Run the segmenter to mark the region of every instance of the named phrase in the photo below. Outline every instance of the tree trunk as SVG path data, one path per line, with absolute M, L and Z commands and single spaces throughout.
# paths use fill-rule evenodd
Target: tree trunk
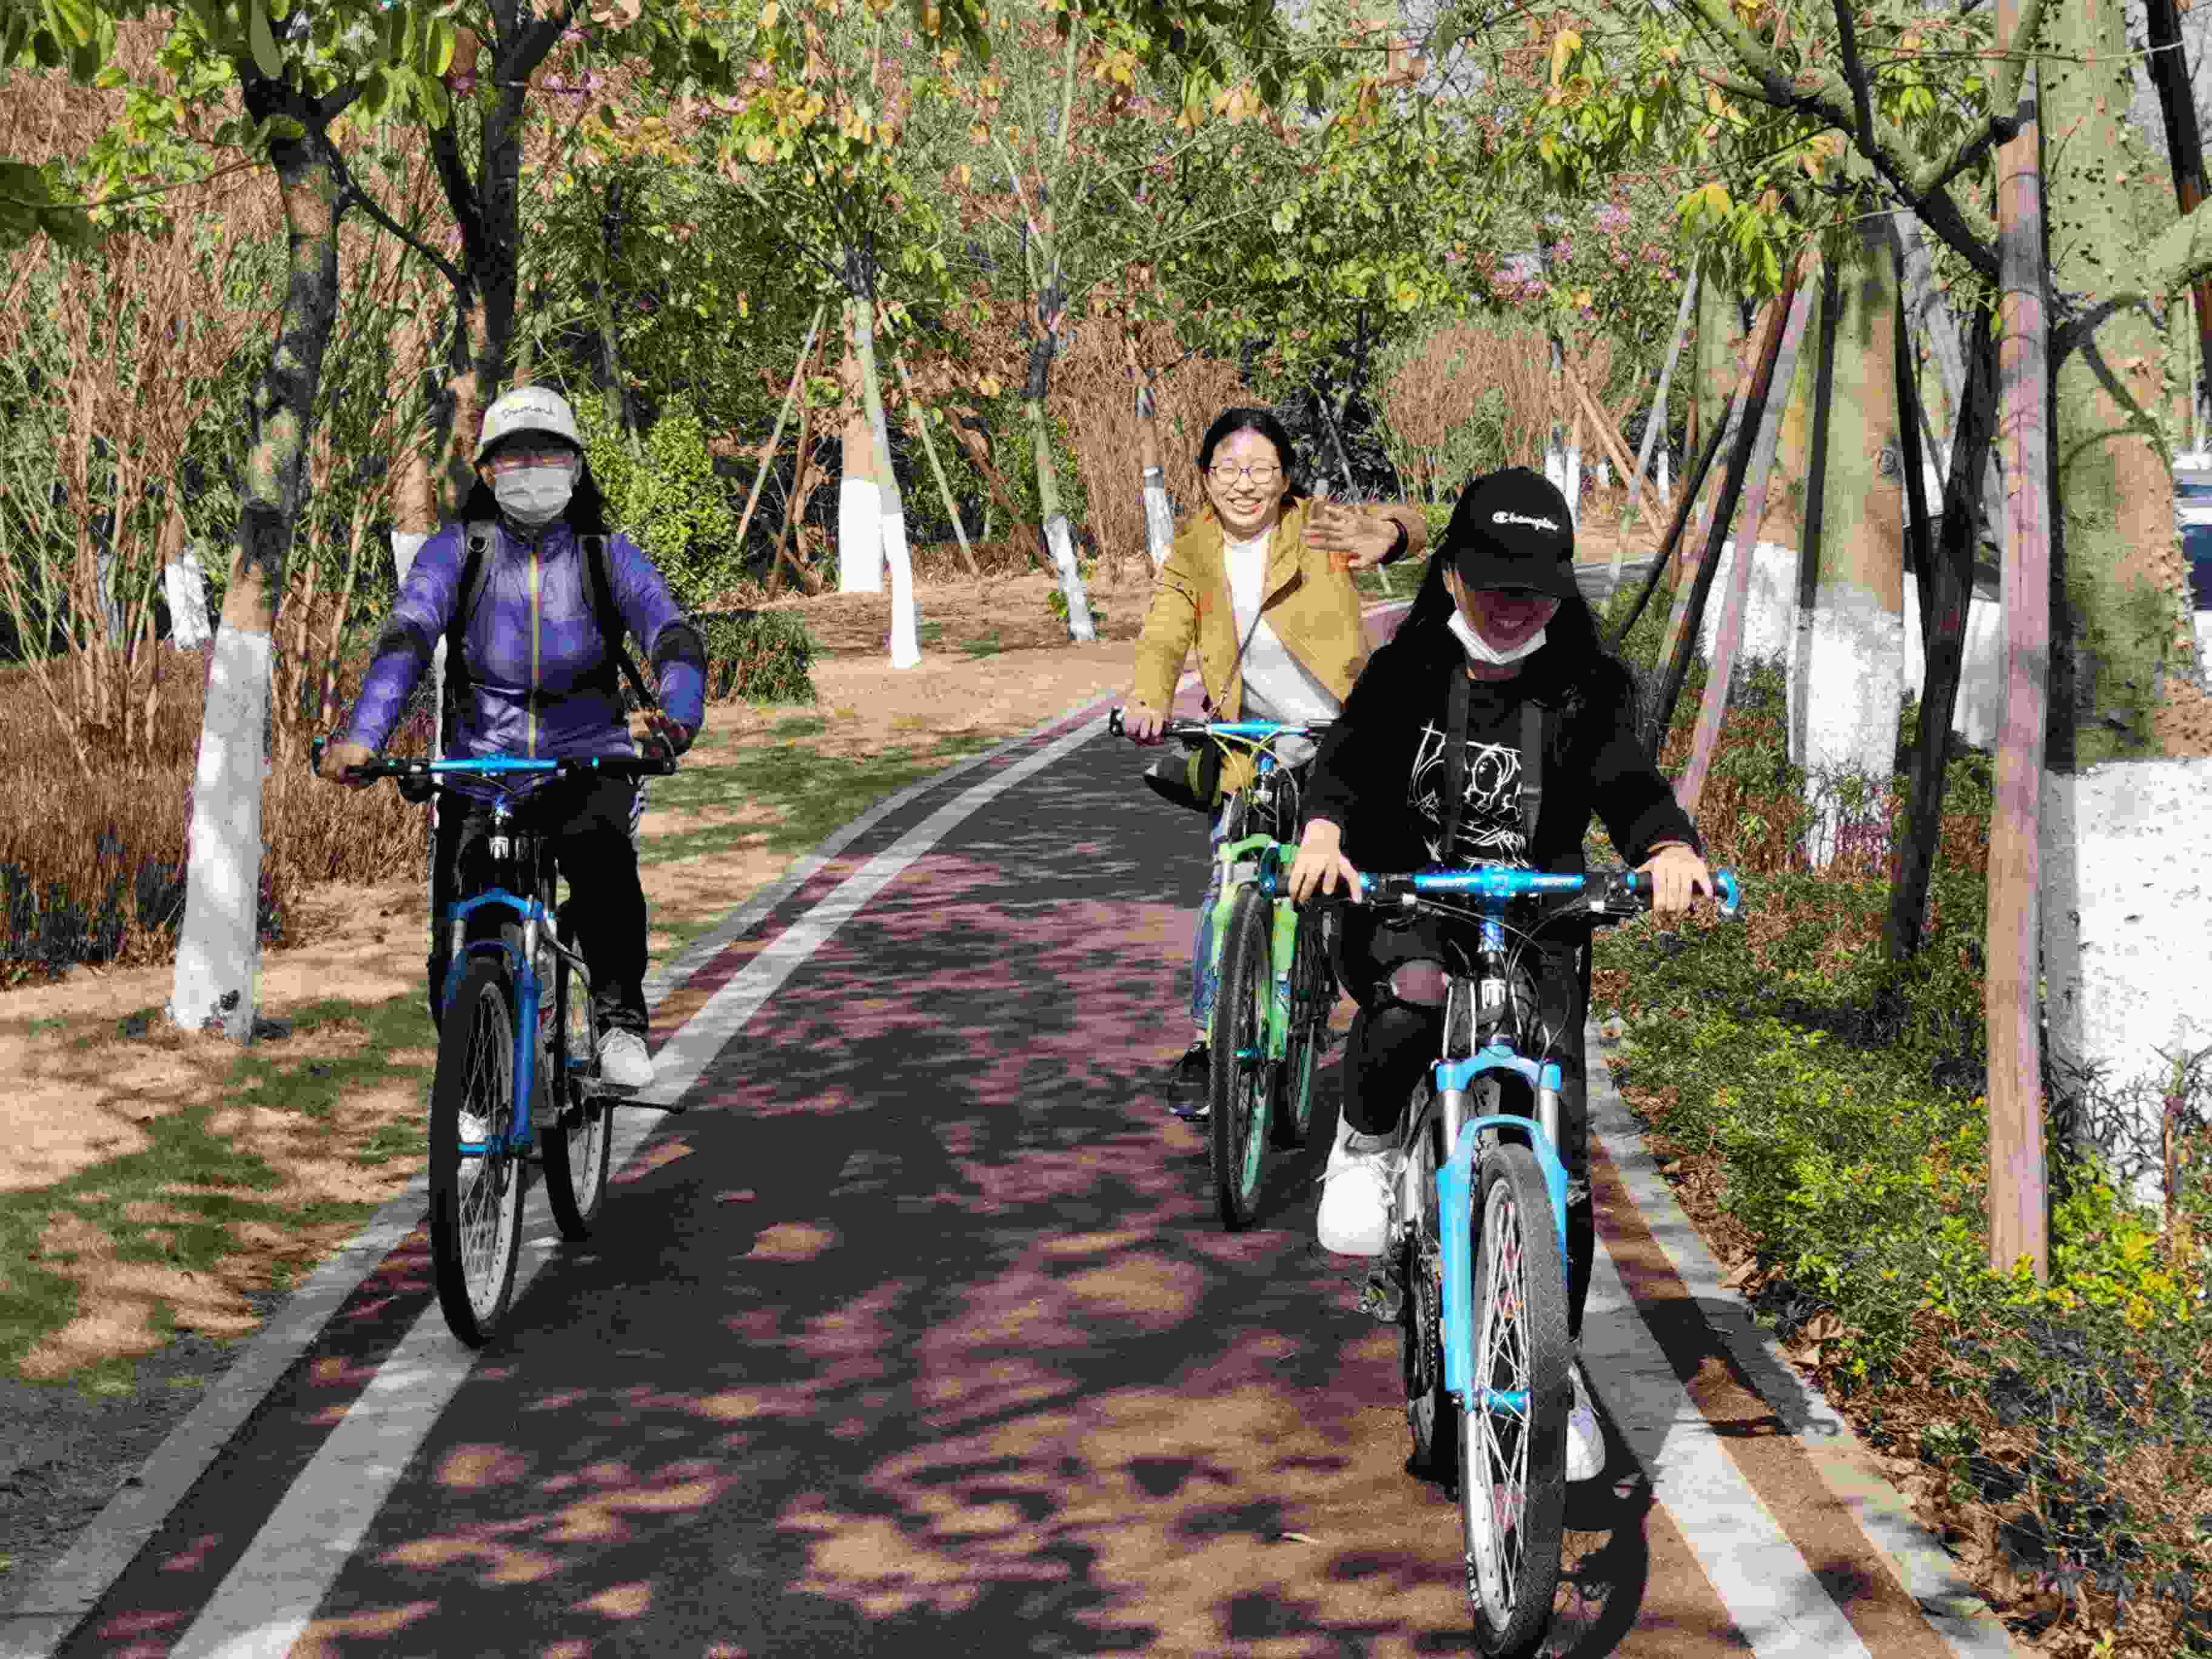
M 758 455 L 756 473 L 733 538 L 740 554 L 763 486 L 779 453 L 781 432 L 799 395 L 826 307 L 817 305 L 803 342 L 786 398 L 781 403 L 770 434 Z
M 1911 759 L 1906 831 L 1893 880 L 1885 945 L 1890 960 L 1900 963 L 1918 953 L 1925 926 L 1929 889 L 1940 836 L 1948 758 L 1972 593 L 1974 558 L 1978 543 L 1978 516 L 1968 503 L 1994 434 L 1992 386 L 1995 343 L 1987 312 L 1979 310 L 1959 404 L 1961 416 L 1951 455 L 1937 546 L 1931 559 L 1932 578 L 1919 588 L 1926 646 L 1926 664 L 1916 744 Z M 1911 396 L 1910 382 L 1900 392 Z
M 2043 211 L 2035 99 L 2042 65 L 2031 61 L 2021 81 L 2021 125 L 1997 153 L 2001 271 L 2000 428 L 2008 491 L 2002 566 L 2002 599 L 2007 625 L 2005 716 L 1996 757 L 1996 800 L 1990 829 L 1985 1000 L 1988 1032 L 1989 1261 L 1992 1272 L 2008 1274 L 2024 1259 L 2043 1281 L 2048 1272 L 2039 1044 L 2039 823 L 2050 658 L 2047 602 L 2051 532 Z M 1996 0 L 1997 38 L 2012 39 L 2023 0 Z
M 1139 366 L 1133 337 L 1124 332 L 1124 348 L 1133 386 L 1134 410 L 1138 424 L 1141 495 L 1145 519 L 1147 551 L 1155 573 L 1163 567 L 1170 552 L 1174 536 L 1173 516 L 1166 489 L 1162 453 L 1158 432 L 1156 397 L 1152 374 Z
M 238 541 L 213 653 L 193 792 L 185 902 L 167 1015 L 175 1024 L 249 1042 L 254 1028 L 262 844 L 261 817 L 274 631 L 299 507 L 317 391 L 337 307 L 338 217 L 335 182 L 314 139 L 279 137 L 270 144 L 288 228 L 288 271 L 277 336 L 248 409 L 252 444 L 245 468 Z M 257 118 L 294 114 L 284 86 L 256 76 L 244 84 L 246 108 Z
M 842 436 L 842 462 L 838 500 L 837 535 L 839 592 L 881 592 L 884 554 L 882 492 L 877 481 L 874 437 L 868 415 L 858 343 L 859 307 L 849 299 L 844 303 L 847 349 L 840 372 L 845 394 L 845 422 Z
M 1688 764 L 1676 792 L 1684 811 L 1694 820 L 1702 788 L 1716 750 L 1744 622 L 1744 616 L 1784 404 L 1770 400 L 1761 413 L 1756 446 L 1750 462 L 1751 485 L 1737 538 L 1730 583 L 1716 641 Z M 1814 291 L 1811 283 L 1801 280 L 1788 313 L 1773 373 L 1784 384 L 1792 379 Z M 1686 641 L 1695 635 L 1694 620 L 1685 635 Z M 1722 521 L 1717 513 L 1716 532 Z
M 1838 273 L 1832 386 L 1823 401 L 1827 430 L 1815 464 L 1820 470 L 1820 525 L 1803 544 L 1815 560 L 1814 605 L 1805 638 L 1803 764 L 1814 810 L 1807 848 L 1815 868 L 1832 861 L 1848 837 L 1886 831 L 1904 680 L 1901 465 L 1895 417 L 1898 313 L 1893 258 L 1883 221 L 1863 206 L 1853 257 Z
M 1693 405 L 1701 441 L 1710 441 L 1711 430 L 1723 419 L 1733 394 L 1744 380 L 1742 354 L 1746 336 L 1737 297 L 1727 292 L 1711 269 L 1701 281 L 1696 307 L 1697 329 L 1693 365 L 1695 392 Z M 1692 522 L 1700 526 L 1706 521 L 1703 511 Z
M 1067 611 L 1066 623 L 1070 637 L 1079 642 L 1095 642 L 1096 631 L 1074 551 L 1071 528 L 1061 505 L 1045 410 L 1051 360 L 1056 346 L 1056 332 L 1048 329 L 1031 348 L 1024 407 L 1033 443 L 1044 537 L 1058 574 Z
M 911 566 L 906 538 L 902 496 L 892 465 L 874 344 L 874 301 L 871 297 L 853 302 L 854 333 L 867 422 L 873 439 L 873 463 L 879 479 L 881 548 L 891 576 L 891 629 L 889 646 L 891 665 L 898 670 L 914 667 L 920 663 Z

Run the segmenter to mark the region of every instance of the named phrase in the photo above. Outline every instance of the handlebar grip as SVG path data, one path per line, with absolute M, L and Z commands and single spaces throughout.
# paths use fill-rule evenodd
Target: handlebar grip
M 319 778 L 321 775 L 321 763 L 328 740 L 327 736 L 319 736 L 313 740 L 310 746 L 310 763 L 312 774 Z
M 1734 871 L 1723 869 L 1714 872 L 1715 884 L 1719 897 L 1719 909 L 1723 916 L 1733 917 L 1739 912 L 1741 902 L 1740 884 Z

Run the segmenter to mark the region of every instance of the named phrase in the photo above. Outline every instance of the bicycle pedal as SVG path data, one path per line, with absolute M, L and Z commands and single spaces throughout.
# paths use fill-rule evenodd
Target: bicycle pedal
M 1404 1293 L 1394 1276 L 1382 1267 L 1370 1268 L 1360 1292 L 1358 1304 L 1358 1310 L 1381 1323 L 1395 1324 L 1401 1322 Z

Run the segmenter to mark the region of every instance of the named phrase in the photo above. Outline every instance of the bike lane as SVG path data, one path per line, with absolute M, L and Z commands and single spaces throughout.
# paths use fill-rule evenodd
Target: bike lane
M 1311 1247 L 1312 1187 L 1337 1092 L 1330 1065 L 1314 1146 L 1272 1163 L 1261 1225 L 1232 1237 L 1212 1218 L 1200 1134 L 1164 1121 L 1147 1081 L 1184 1043 L 1189 919 L 1201 874 L 1201 830 L 1135 786 L 1136 757 L 1101 738 L 997 794 L 873 894 L 748 1017 L 610 1195 L 605 1239 L 549 1255 L 492 1346 L 415 1444 L 398 1434 L 349 1486 L 317 1449 L 376 1386 L 404 1396 L 409 1380 L 392 1362 L 428 1292 L 419 1237 L 391 1256 L 81 1630 L 69 1653 L 866 1653 L 923 1643 L 950 1651 L 1376 1654 L 1468 1650 L 1454 1504 L 1406 1476 L 1395 1334 L 1353 1310 L 1358 1272 Z M 1602 1159 L 1597 1188 L 1609 1273 L 1593 1304 L 1593 1382 L 1620 1413 L 1607 1480 L 1575 1492 L 1568 1561 L 1577 1583 L 1556 1650 L 1582 1655 L 1814 1651 L 1945 1653 L 1882 1565 L 1822 1498 L 1657 1249 L 1628 1192 Z M 871 859 L 891 848 L 988 768 L 917 797 L 856 841 L 686 989 L 694 1012 Z M 1757 1607 L 1691 1540 L 1716 1515 L 1780 1577 Z M 1758 1441 L 1751 1500 L 1682 1476 L 1684 1445 L 1746 1478 L 1741 1445 Z M 356 1544 L 343 1513 L 382 1480 Z M 1668 1419 L 1665 1368 L 1697 1434 Z M 665 1033 L 687 1006 L 672 997 L 656 1013 Z M 533 1193 L 527 1236 L 551 1232 Z

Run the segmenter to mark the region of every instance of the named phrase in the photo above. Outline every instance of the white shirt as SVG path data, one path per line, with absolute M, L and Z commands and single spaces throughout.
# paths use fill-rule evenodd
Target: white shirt
M 1340 712 L 1340 700 L 1285 648 L 1261 612 L 1273 526 L 1249 542 L 1224 538 L 1224 554 L 1238 640 L 1243 646 L 1243 718 L 1293 723 L 1333 720 Z M 1288 742 L 1278 747 L 1285 759 L 1296 763 Z

